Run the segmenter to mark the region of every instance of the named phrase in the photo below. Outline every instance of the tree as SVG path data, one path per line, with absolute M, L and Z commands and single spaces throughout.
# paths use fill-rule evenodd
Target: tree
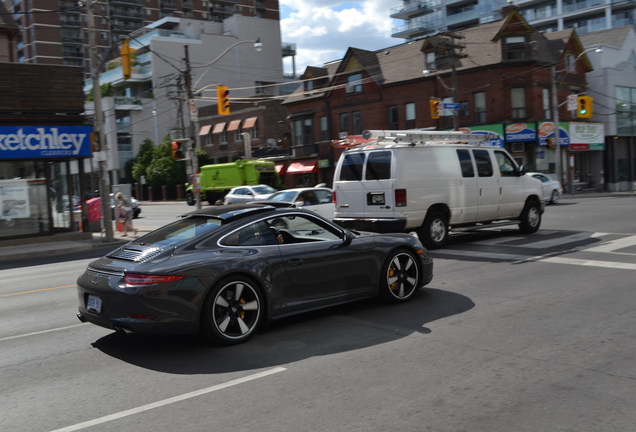
M 182 184 L 186 182 L 186 175 L 185 162 L 176 161 L 171 158 L 171 152 L 169 136 L 164 142 L 154 148 L 152 160 L 145 170 L 146 180 L 148 185 L 152 186 L 173 185 Z
M 146 176 L 146 171 L 148 167 L 151 163 L 154 158 L 155 150 L 154 142 L 150 139 L 146 138 L 142 144 L 134 160 L 132 171 L 132 176 L 135 182 L 140 182 L 142 176 Z

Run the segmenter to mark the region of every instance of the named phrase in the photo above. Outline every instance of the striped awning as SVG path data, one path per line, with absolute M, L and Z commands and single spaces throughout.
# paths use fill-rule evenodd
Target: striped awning
M 213 125 L 205 125 L 200 128 L 200 130 L 199 135 L 202 136 L 208 135 L 212 126 Z
M 226 122 L 222 122 L 214 125 L 214 127 L 212 133 L 215 134 L 223 132 L 224 128 L 225 128 Z
M 238 130 L 241 122 L 240 118 L 239 120 L 234 120 L 230 122 L 228 127 L 226 131 L 230 132 Z

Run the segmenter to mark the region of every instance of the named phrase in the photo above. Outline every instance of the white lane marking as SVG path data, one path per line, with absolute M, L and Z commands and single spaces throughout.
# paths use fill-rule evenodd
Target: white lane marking
M 551 257 L 547 258 L 541 258 L 536 261 L 543 262 L 547 262 L 561 264 L 566 264 L 584 266 L 607 268 L 615 269 L 630 270 L 636 270 L 636 264 L 629 263 L 613 262 L 593 260 L 577 259 L 572 258 L 556 257 Z
M 159 401 L 117 413 L 101 417 L 96 419 L 73 425 L 52 431 L 53 432 L 69 432 L 83 429 L 105 423 L 125 417 L 141 413 L 146 411 L 189 399 L 227 388 L 287 370 L 283 367 L 276 367 L 271 369 L 231 381 L 181 395 Z
M 442 258 L 445 255 L 468 257 L 497 259 L 500 260 L 509 261 L 526 260 L 533 257 L 526 255 L 508 254 L 492 253 L 476 251 L 452 250 L 441 250 L 432 252 L 434 257 L 439 254 Z
M 603 244 L 583 249 L 587 252 L 611 252 L 620 249 L 636 245 L 636 236 L 631 236 L 622 238 L 605 242 Z
M 547 248 L 556 246 L 560 246 L 568 243 L 600 237 L 600 233 L 591 233 L 585 232 L 567 236 L 555 238 L 553 239 L 534 242 L 528 244 L 520 245 L 518 246 L 520 247 L 538 249 Z
M 64 330 L 81 326 L 85 325 L 84 323 L 80 323 L 80 324 L 71 325 L 69 326 L 51 329 L 35 332 L 17 335 L 3 338 L 0 338 L 0 342 L 30 336 L 43 334 L 56 331 Z

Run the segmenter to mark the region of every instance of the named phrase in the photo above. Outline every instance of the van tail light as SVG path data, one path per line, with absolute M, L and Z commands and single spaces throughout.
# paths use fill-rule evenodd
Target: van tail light
M 407 203 L 407 196 L 406 189 L 395 189 L 395 207 L 406 207 Z
M 185 276 L 169 275 L 158 275 L 144 274 L 126 273 L 124 281 L 126 285 L 134 286 L 145 285 L 159 284 L 161 283 L 174 282 L 185 278 Z
M 332 193 L 332 200 L 334 205 L 338 204 L 337 203 L 336 197 L 336 193 L 334 190 Z

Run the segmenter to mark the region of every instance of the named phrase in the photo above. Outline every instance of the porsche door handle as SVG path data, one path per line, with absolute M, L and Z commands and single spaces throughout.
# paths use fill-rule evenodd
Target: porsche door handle
M 289 266 L 296 266 L 300 265 L 304 263 L 304 261 L 303 259 L 295 258 L 293 259 L 289 259 L 287 262 Z

